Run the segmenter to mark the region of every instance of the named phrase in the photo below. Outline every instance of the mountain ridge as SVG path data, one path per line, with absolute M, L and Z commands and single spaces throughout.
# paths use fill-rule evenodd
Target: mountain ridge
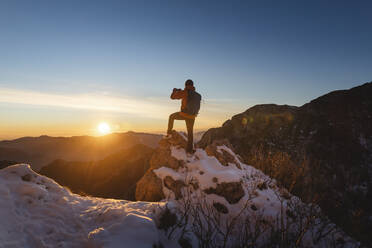
M 0 160 L 10 160 L 27 163 L 31 165 L 31 167 L 37 171 L 46 165 L 57 159 L 63 159 L 73 161 L 90 161 L 99 160 L 121 149 L 128 148 L 137 144 L 144 144 L 150 147 L 155 148 L 163 135 L 140 133 L 136 133 L 131 131 L 124 133 L 115 133 L 104 136 L 95 137 L 91 136 L 56 137 L 52 137 L 44 135 L 39 137 L 25 137 L 13 140 L 0 141 Z M 10 151 L 16 149 L 17 152 L 5 152 L 10 149 Z

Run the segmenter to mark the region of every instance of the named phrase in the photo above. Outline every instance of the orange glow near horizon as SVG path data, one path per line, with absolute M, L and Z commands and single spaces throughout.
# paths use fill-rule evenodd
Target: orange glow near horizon
M 168 115 L 179 110 L 180 101 L 172 101 L 167 97 L 143 98 L 121 95 L 106 95 L 93 93 L 79 94 L 65 94 L 4 88 L 0 88 L 0 140 L 18 138 L 28 136 L 36 137 L 41 135 L 70 137 L 83 135 L 98 136 L 114 132 L 125 132 L 129 131 L 151 133 L 166 133 Z M 206 130 L 212 127 L 218 127 L 235 113 L 244 111 L 236 104 L 229 104 L 220 100 L 208 99 L 203 104 L 193 130 Z M 110 132 L 105 128 L 98 130 L 99 120 L 104 120 L 109 124 Z M 174 128 L 181 131 L 186 129 L 184 121 L 177 121 Z

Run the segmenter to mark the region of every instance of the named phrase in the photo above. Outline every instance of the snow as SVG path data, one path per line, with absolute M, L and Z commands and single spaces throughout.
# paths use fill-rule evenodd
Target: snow
M 256 188 L 257 185 L 264 182 L 275 182 L 260 171 L 251 166 L 246 165 L 240 162 L 237 156 L 227 146 L 218 146 L 217 151 L 225 150 L 235 157 L 235 159 L 239 162 L 242 169 L 238 169 L 234 164 L 229 163 L 229 166 L 223 166 L 214 156 L 208 156 L 203 149 L 196 149 L 195 153 L 192 157 L 188 157 L 184 149 L 176 147 L 171 147 L 171 155 L 179 160 L 183 160 L 187 162 L 186 169 L 180 169 L 177 171 L 167 167 L 162 167 L 158 169 L 154 170 L 154 172 L 159 178 L 163 179 L 167 176 L 171 176 L 175 180 L 181 180 L 185 181 L 196 180 L 199 184 L 200 189 L 216 188 L 218 182 L 219 183 L 240 182 L 244 179 L 244 189 L 247 191 L 244 197 L 236 204 L 230 206 L 230 208 L 236 210 L 241 209 L 249 198 L 252 197 L 253 192 L 249 192 L 250 189 Z M 262 207 L 262 211 L 269 215 L 275 216 L 279 212 L 280 205 L 277 194 L 275 194 L 274 189 L 269 188 L 265 190 L 258 190 L 253 193 L 257 194 L 251 202 Z M 212 202 L 220 202 L 224 204 L 229 204 L 224 198 L 217 195 L 207 195 L 207 198 Z M 173 195 L 165 186 L 163 190 L 166 195 L 168 194 Z M 267 202 L 271 202 L 273 204 L 267 204 Z M 213 181 L 217 179 L 217 182 Z
M 187 155 L 184 149 L 180 148 L 172 147 L 171 150 L 171 155 L 179 160 L 188 161 L 186 167 L 187 171 L 179 170 L 181 171 L 177 172 L 167 167 L 162 167 L 153 171 L 159 178 L 164 179 L 168 175 L 172 176 L 174 180 L 181 179 L 186 179 L 186 177 L 197 179 L 201 186 L 203 190 L 204 189 L 217 186 L 213 181 L 213 178 L 221 179 L 221 182 L 239 182 L 244 175 L 252 173 L 251 169 L 257 171 L 252 167 L 246 167 L 244 171 L 238 170 L 236 169 L 235 165 L 223 166 L 220 163 L 215 157 L 209 156 L 206 153 L 203 149 L 197 149 L 194 155 L 190 159 Z M 219 149 L 226 149 L 223 147 L 219 147 Z
M 164 203 L 132 202 L 128 201 L 87 197 L 83 197 L 73 194 L 49 178 L 39 175 L 31 170 L 30 166 L 25 164 L 19 164 L 0 170 L 0 247 L 28 247 L 32 248 L 47 247 L 123 247 L 123 243 L 128 247 L 151 247 L 159 242 L 161 235 L 156 227 L 153 217 L 158 206 L 164 205 Z

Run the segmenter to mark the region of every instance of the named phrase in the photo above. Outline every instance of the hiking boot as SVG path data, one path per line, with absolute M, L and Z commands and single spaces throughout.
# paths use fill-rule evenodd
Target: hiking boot
M 163 138 L 168 139 L 170 139 L 172 136 L 172 131 L 169 131 L 168 129 L 166 136 Z

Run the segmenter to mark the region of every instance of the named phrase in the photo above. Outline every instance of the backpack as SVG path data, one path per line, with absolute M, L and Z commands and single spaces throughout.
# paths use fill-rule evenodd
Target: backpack
M 196 115 L 198 114 L 200 109 L 201 95 L 195 91 L 193 90 L 188 90 L 187 103 L 187 105 L 183 112 L 184 112 L 190 115 Z

